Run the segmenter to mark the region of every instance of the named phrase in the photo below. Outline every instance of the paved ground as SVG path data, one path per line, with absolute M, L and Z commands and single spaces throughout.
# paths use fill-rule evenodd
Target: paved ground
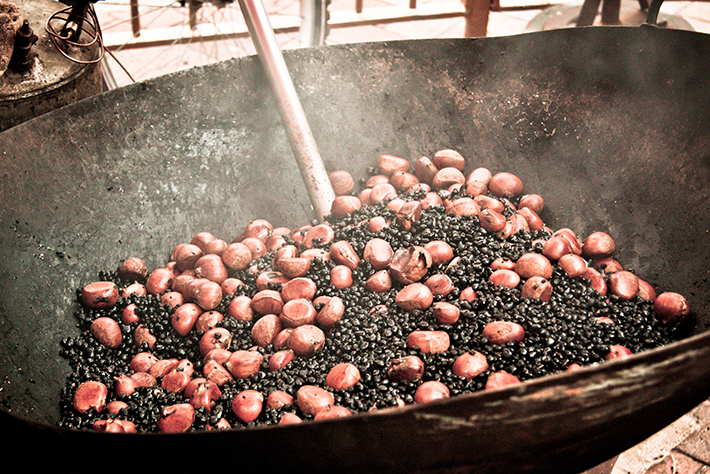
M 176 70 L 255 53 L 241 14 L 236 3 L 228 4 L 225 8 L 215 9 L 207 4 L 198 12 L 202 19 L 197 29 L 191 30 L 187 23 L 187 8 L 179 8 L 173 0 L 139 0 L 141 19 L 141 34 L 135 38 L 131 33 L 129 0 L 102 0 L 96 4 L 106 43 L 121 50 L 114 53 L 137 81 Z M 326 39 L 327 44 L 406 39 L 463 37 L 465 28 L 464 5 L 458 0 L 416 0 L 417 9 L 409 9 L 409 0 L 364 0 L 362 13 L 355 12 L 356 0 L 332 0 L 329 9 L 331 14 L 330 31 Z M 490 12 L 487 36 L 497 36 L 519 34 L 525 31 L 532 22 L 547 15 L 545 8 L 561 8 L 562 0 L 500 0 L 502 11 Z M 300 44 L 297 28 L 300 22 L 298 0 L 263 0 L 282 49 L 298 48 Z M 662 6 L 661 14 L 678 14 L 696 31 L 710 33 L 710 3 L 668 1 Z M 114 62 L 109 62 L 119 85 L 129 84 L 130 80 Z M 167 37 L 176 44 L 149 47 L 134 47 L 158 41 Z M 229 34 L 236 37 L 219 41 L 202 41 L 206 37 L 216 34 Z M 581 0 L 568 0 L 570 7 L 581 4 Z M 637 6 L 633 0 L 624 0 L 623 5 Z M 414 16 L 419 16 L 417 20 L 407 21 Z

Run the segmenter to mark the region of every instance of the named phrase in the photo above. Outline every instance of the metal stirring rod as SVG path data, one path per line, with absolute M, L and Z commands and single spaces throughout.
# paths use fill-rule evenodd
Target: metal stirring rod
M 330 213 L 335 194 L 320 155 L 314 138 L 292 81 L 285 61 L 276 39 L 275 34 L 269 22 L 262 0 L 239 0 L 240 7 L 259 57 L 275 97 L 288 138 L 317 218 L 321 221 Z

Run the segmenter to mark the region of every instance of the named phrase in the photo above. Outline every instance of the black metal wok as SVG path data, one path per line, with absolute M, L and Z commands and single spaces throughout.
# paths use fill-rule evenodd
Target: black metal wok
M 458 149 L 471 165 L 515 172 L 525 181 L 527 191 L 546 196 L 545 222 L 552 228 L 570 227 L 583 236 L 600 229 L 609 232 L 619 245 L 618 259 L 661 290 L 686 294 L 693 310 L 694 335 L 679 343 L 577 372 L 538 379 L 518 386 L 397 410 L 283 427 L 173 435 L 124 435 L 57 429 L 59 393 L 71 368 L 58 356 L 60 339 L 76 333 L 74 290 L 132 255 L 144 257 L 151 268 L 163 264 L 174 245 L 205 229 L 223 238 L 233 238 L 252 218 L 266 218 L 276 225 L 298 226 L 314 217 L 257 58 L 251 57 L 186 71 L 116 90 L 57 110 L 0 134 L 0 375 L 1 424 L 11 440 L 3 442 L 9 456 L 22 456 L 34 466 L 60 472 L 130 469 L 160 472 L 218 469 L 272 472 L 580 472 L 642 441 L 710 396 L 710 305 L 710 210 L 710 36 L 687 31 L 620 27 L 558 30 L 501 38 L 389 42 L 290 51 L 285 55 L 326 165 L 363 176 L 377 155 L 384 152 L 414 159 L 443 148 Z

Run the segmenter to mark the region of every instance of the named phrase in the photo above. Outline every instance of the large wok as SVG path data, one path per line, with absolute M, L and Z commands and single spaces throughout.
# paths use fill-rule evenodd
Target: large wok
M 266 218 L 276 225 L 298 226 L 314 218 L 258 59 L 251 57 L 198 68 L 118 89 L 33 119 L 0 135 L 0 253 L 0 400 L 5 452 L 48 470 L 70 472 L 123 468 L 163 472 L 245 468 L 267 472 L 536 472 L 575 473 L 596 465 L 643 440 L 710 396 L 710 305 L 710 231 L 710 35 L 645 27 L 599 28 L 550 31 L 503 38 L 407 41 L 326 47 L 288 52 L 285 56 L 328 169 L 343 168 L 363 177 L 377 155 L 384 152 L 415 159 L 443 148 L 455 148 L 468 158 L 469 165 L 514 172 L 524 179 L 527 191 L 546 196 L 545 220 L 551 228 L 571 227 L 582 236 L 599 229 L 609 232 L 619 245 L 618 259 L 662 291 L 679 291 L 688 297 L 693 310 L 692 336 L 680 342 L 620 360 L 503 389 L 403 409 L 284 427 L 173 435 L 124 435 L 57 429 L 59 393 L 71 368 L 58 355 L 60 339 L 76 334 L 74 289 L 96 279 L 99 270 L 115 268 L 127 256 L 143 256 L 151 269 L 164 263 L 173 245 L 204 229 L 230 240 L 254 217 Z

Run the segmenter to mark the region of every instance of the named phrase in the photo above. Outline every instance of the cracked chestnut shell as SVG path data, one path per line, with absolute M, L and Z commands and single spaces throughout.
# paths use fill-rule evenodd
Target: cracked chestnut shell
M 391 276 L 398 282 L 404 284 L 409 284 L 420 281 L 432 265 L 432 258 L 430 252 L 423 247 L 417 246 L 412 246 L 405 249 L 400 249 L 395 252 L 390 262 L 389 268 Z

